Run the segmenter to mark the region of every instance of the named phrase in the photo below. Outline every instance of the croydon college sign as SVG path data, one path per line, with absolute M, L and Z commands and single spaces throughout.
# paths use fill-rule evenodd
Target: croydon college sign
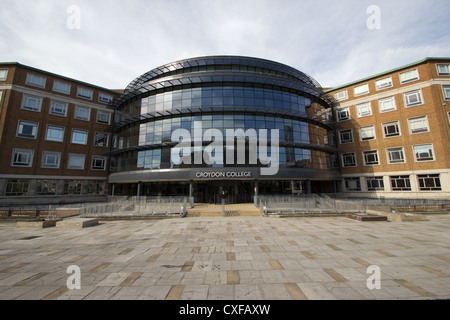
M 242 129 L 226 129 L 224 135 L 220 129 L 207 129 L 203 135 L 202 121 L 194 121 L 193 138 L 190 131 L 186 129 L 177 129 L 172 132 L 171 138 L 172 142 L 178 143 L 171 151 L 171 160 L 175 165 L 185 164 L 190 165 L 192 161 L 192 151 L 194 151 L 194 164 L 201 165 L 205 163 L 209 165 L 217 164 L 220 165 L 226 164 L 231 165 L 237 164 L 246 165 L 246 142 L 248 139 L 248 164 L 257 164 L 258 160 L 263 165 L 267 165 L 267 167 L 261 167 L 260 170 L 261 175 L 274 175 L 278 173 L 279 167 L 279 129 L 270 129 L 270 155 L 269 157 L 268 136 L 268 129 L 249 129 L 245 131 Z M 204 148 L 203 152 L 198 152 L 202 150 L 203 142 L 212 142 Z M 226 152 L 224 152 L 224 142 L 225 140 Z M 227 177 L 227 173 L 222 173 Z

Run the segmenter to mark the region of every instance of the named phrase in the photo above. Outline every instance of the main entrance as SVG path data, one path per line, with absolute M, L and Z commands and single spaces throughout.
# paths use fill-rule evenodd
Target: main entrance
M 208 181 L 204 182 L 194 182 L 194 201 L 197 203 L 222 204 L 222 197 L 225 201 L 225 204 L 240 203 L 253 203 L 255 182 L 249 181 Z

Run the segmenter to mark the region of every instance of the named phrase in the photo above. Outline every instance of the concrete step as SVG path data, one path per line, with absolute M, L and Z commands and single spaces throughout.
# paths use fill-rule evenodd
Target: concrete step
M 222 205 L 202 204 L 195 204 L 193 208 L 189 209 L 187 212 L 187 217 L 222 217 Z M 230 205 L 225 205 L 225 217 L 240 216 L 261 216 L 260 211 L 252 204 L 234 204 Z

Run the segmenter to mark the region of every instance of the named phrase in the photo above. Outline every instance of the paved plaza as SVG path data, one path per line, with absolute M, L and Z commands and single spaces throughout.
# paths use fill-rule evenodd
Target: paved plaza
M 342 217 L 282 218 L 244 217 L 216 218 L 181 218 L 158 220 L 118 221 L 101 221 L 98 225 L 82 229 L 49 228 L 43 229 L 18 229 L 14 223 L 0 223 L 0 299 L 7 300 L 89 299 L 102 300 L 110 299 L 193 300 L 248 300 L 397 299 L 450 299 L 450 215 L 429 215 L 428 221 L 412 222 L 361 222 Z M 68 278 L 72 281 L 76 275 L 71 266 L 79 267 L 81 289 L 68 289 Z M 380 272 L 380 289 L 375 288 L 378 267 Z

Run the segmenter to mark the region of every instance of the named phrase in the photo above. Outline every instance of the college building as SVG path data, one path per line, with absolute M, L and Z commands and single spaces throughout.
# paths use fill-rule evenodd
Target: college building
M 20 203 L 26 200 L 38 203 L 73 201 L 102 200 L 109 196 L 190 196 L 196 202 L 218 203 L 222 197 L 229 203 L 252 202 L 259 195 L 296 195 L 316 193 L 337 194 L 350 197 L 448 199 L 450 195 L 450 102 L 450 58 L 429 58 L 334 88 L 324 89 L 309 75 L 281 63 L 262 59 L 236 56 L 209 56 L 178 61 L 161 66 L 139 76 L 124 89 L 112 90 L 15 63 L 0 63 L 0 203 Z

